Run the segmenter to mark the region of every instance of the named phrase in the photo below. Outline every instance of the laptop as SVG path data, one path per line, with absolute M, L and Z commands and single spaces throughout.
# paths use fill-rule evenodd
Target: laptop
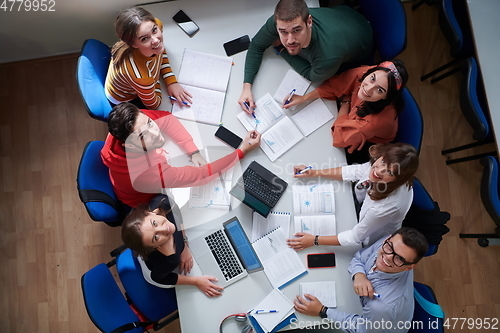
M 253 161 L 244 172 L 242 176 L 238 180 L 233 188 L 231 189 L 230 194 L 264 217 L 268 216 L 271 210 L 276 204 L 283 194 L 288 184 L 283 180 L 255 161 Z
M 222 227 L 216 230 L 212 230 L 195 239 L 191 240 L 189 244 L 190 249 L 203 274 L 215 276 L 218 280 L 217 285 L 225 287 L 243 278 L 249 274 L 264 269 L 237 217 L 234 217 L 223 223 Z

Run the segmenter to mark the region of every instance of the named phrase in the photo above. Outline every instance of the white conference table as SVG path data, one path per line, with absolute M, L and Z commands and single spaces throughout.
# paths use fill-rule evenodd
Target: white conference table
M 164 41 L 174 73 L 178 73 L 184 48 L 225 56 L 223 43 L 246 34 L 252 37 L 274 10 L 275 3 L 267 0 L 212 0 L 208 1 L 184 0 L 143 6 L 164 23 Z M 221 320 L 229 314 L 246 312 L 258 304 L 273 289 L 262 270 L 252 274 L 225 289 L 222 298 L 209 298 L 192 286 L 176 286 L 181 328 L 182 332 L 216 332 Z M 300 183 L 292 177 L 293 166 L 299 164 L 311 164 L 318 168 L 346 165 L 344 150 L 333 147 L 330 131 L 331 121 L 300 142 L 272 163 L 260 148 L 249 153 L 235 169 L 234 180 L 254 159 L 288 182 L 289 187 L 274 209 L 281 212 L 293 212 L 291 186 Z M 300 251 L 299 255 L 305 263 L 307 253 L 336 252 L 336 268 L 309 269 L 309 273 L 282 289 L 285 295 L 291 300 L 298 294 L 300 282 L 335 280 L 336 284 L 338 310 L 353 313 L 361 313 L 359 298 L 353 291 L 352 284 L 347 268 L 358 247 L 335 247 L 319 246 Z M 232 210 L 227 213 L 214 214 L 214 210 L 181 208 L 187 235 L 191 239 L 237 215 L 247 234 L 251 235 L 252 213 L 250 209 L 233 198 L 231 202 Z M 226 96 L 222 120 L 225 126 L 242 137 L 247 132 L 236 117 L 241 110 L 237 103 L 242 87 L 244 63 L 246 51 L 233 56 L 234 65 L 232 69 Z M 271 49 L 266 51 L 263 62 L 253 88 L 255 101 L 266 93 L 274 94 L 290 66 Z M 337 232 L 350 229 L 357 223 L 350 184 L 334 181 Z M 170 19 L 180 8 L 200 26 L 200 31 L 191 39 Z M 207 135 L 207 124 L 201 130 L 201 141 L 207 145 L 211 144 L 216 127 Z M 224 332 L 241 332 L 241 327 L 233 319 L 224 325 Z M 299 321 L 320 324 L 320 318 L 297 314 Z M 171 110 L 170 100 L 165 99 L 159 109 Z M 336 116 L 336 105 L 329 101 L 328 106 Z M 310 177 L 307 182 L 327 181 Z M 289 116 L 295 112 L 286 111 Z
M 500 21 L 498 18 L 500 11 L 500 1 L 496 0 L 467 0 L 472 29 L 477 57 L 482 74 L 487 101 L 490 112 L 497 148 L 500 147 L 500 96 L 498 93 L 498 80 L 500 72 L 498 70 L 498 60 L 500 57 L 500 39 L 497 34 L 500 29 Z

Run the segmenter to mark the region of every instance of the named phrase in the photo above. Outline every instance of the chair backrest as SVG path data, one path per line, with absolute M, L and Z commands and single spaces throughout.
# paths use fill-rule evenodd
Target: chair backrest
M 91 141 L 84 147 L 77 174 L 77 187 L 79 194 L 81 200 L 84 204 L 88 213 L 92 220 L 104 222 L 111 226 L 120 226 L 125 213 L 126 206 L 119 202 L 114 192 L 109 175 L 109 170 L 103 163 L 100 154 L 101 149 L 104 145 L 104 141 Z
M 84 274 L 81 279 L 82 290 L 84 301 L 88 315 L 96 327 L 102 332 L 109 333 L 121 326 L 131 323 L 139 321 L 139 317 L 133 312 L 124 296 L 118 286 L 112 274 L 106 264 L 103 263 L 96 266 Z M 141 328 L 137 328 L 127 331 L 127 333 L 141 333 L 145 331 Z
M 116 263 L 118 274 L 128 296 L 132 301 L 138 310 L 151 321 L 158 321 L 165 317 L 177 311 L 177 304 L 175 288 L 160 288 L 148 283 L 144 278 L 139 262 L 130 249 L 127 249 L 118 255 Z M 166 326 L 166 323 L 161 324 Z
M 423 118 L 419 106 L 407 86 L 402 91 L 402 97 L 404 101 L 404 106 L 398 117 L 398 131 L 395 140 L 392 142 L 402 142 L 410 144 L 415 147 L 415 148 L 419 154 L 423 136 Z
M 492 156 L 488 156 L 481 159 L 480 161 L 484 168 L 481 181 L 481 190 L 480 188 L 482 202 L 486 210 L 493 220 L 498 227 L 500 227 L 500 211 L 499 180 L 500 182 L 499 172 L 500 172 L 498 159 Z
M 462 82 L 460 96 L 460 107 L 463 114 L 474 131 L 473 136 L 475 140 L 481 141 L 489 139 L 492 135 L 489 121 L 487 113 L 487 108 L 485 100 L 485 94 L 483 84 L 481 80 L 477 63 L 473 57 L 468 57 L 463 66 L 464 78 Z
M 76 74 L 78 87 L 87 110 L 90 116 L 101 121 L 107 121 L 107 119 L 112 107 L 105 94 L 104 90 L 104 86 L 111 57 L 110 48 L 100 41 L 93 39 L 89 39 L 84 42 L 77 64 L 77 69 Z
M 389 60 L 395 58 L 405 50 L 407 41 L 407 27 L 405 10 L 400 0 L 386 0 L 382 1 L 364 0 L 359 0 L 360 10 L 370 23 L 372 27 L 374 36 L 374 43 L 382 60 Z
M 412 326 L 408 333 L 428 333 L 426 332 L 439 333 L 444 332 L 444 323 L 443 318 L 436 317 L 428 312 L 422 304 L 415 299 L 415 304 L 414 315 L 412 321 Z M 431 287 L 427 285 L 416 282 L 414 282 L 414 287 L 417 292 L 421 295 L 425 302 L 429 302 L 438 305 L 437 299 Z
M 453 58 L 463 57 L 469 54 L 473 53 L 473 48 L 472 35 L 468 15 L 466 0 L 443 0 L 440 5 L 439 16 L 439 21 L 440 27 L 445 37 L 450 45 L 450 53 Z

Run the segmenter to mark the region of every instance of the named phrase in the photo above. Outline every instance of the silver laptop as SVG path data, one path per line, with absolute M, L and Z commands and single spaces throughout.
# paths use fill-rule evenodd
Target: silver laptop
M 217 285 L 225 287 L 256 271 L 263 270 L 263 267 L 240 223 L 236 216 L 223 223 L 222 228 L 210 231 L 197 238 L 190 241 L 189 247 L 203 274 L 215 276 L 218 280 Z

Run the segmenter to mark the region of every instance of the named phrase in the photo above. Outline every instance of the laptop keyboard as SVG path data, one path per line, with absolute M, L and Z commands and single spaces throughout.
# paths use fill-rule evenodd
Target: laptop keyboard
M 266 203 L 270 207 L 274 207 L 274 206 L 280 198 L 282 193 L 281 194 L 280 188 L 271 183 L 270 183 L 263 178 L 252 169 L 247 169 L 243 175 L 243 185 L 245 190 L 249 190 L 262 201 Z
M 231 249 L 231 246 L 228 242 L 226 237 L 224 237 L 222 229 L 215 232 L 205 237 L 205 239 L 225 278 L 227 282 L 228 281 L 243 272 L 243 269 Z

